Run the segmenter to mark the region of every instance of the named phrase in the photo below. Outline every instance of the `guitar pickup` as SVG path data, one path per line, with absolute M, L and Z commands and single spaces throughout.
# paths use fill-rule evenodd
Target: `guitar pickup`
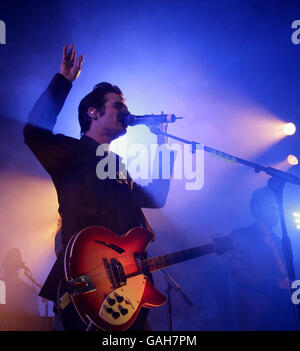
M 122 265 L 119 261 L 115 259 L 111 259 L 111 264 L 112 270 L 114 277 L 115 282 L 117 283 L 117 287 L 120 287 L 126 284 L 126 276 Z
M 117 259 L 112 259 L 111 258 L 110 263 L 106 258 L 102 260 L 105 267 L 107 275 L 114 289 L 118 288 L 126 284 L 127 279 L 122 265 Z

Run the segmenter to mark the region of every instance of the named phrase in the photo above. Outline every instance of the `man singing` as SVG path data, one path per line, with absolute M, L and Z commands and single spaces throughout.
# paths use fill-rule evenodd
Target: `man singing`
M 59 73 L 55 75 L 45 92 L 38 99 L 29 115 L 28 122 L 24 128 L 24 134 L 25 142 L 51 177 L 56 189 L 59 203 L 59 212 L 62 218 L 61 235 L 63 248 L 65 249 L 71 237 L 87 226 L 96 225 L 103 226 L 120 235 L 135 227 L 150 227 L 140 207 L 159 208 L 164 206 L 169 189 L 170 179 L 155 179 L 146 188 L 137 184 L 130 179 L 122 179 L 117 168 L 117 179 L 98 179 L 96 172 L 96 167 L 101 157 L 96 156 L 96 150 L 99 145 L 110 144 L 113 140 L 126 133 L 127 126 L 124 122 L 124 117 L 129 114 L 122 92 L 117 86 L 106 83 L 97 84 L 92 91 L 81 100 L 78 109 L 78 116 L 81 129 L 81 136 L 80 140 L 52 132 L 58 115 L 72 87 L 72 83 L 78 78 L 84 59 L 81 54 L 75 61 L 76 52 L 72 44 L 67 51 L 66 44 L 63 49 L 63 55 Z M 59 286 L 64 277 L 63 261 L 64 257 L 64 250 L 62 250 L 50 272 L 39 295 L 57 304 Z M 77 330 L 86 329 L 73 307 L 68 316 L 68 326 L 64 325 L 64 329 Z M 137 319 L 130 329 L 134 330 L 145 330 L 147 309 L 142 309 Z M 158 144 L 165 143 L 164 137 L 158 135 Z

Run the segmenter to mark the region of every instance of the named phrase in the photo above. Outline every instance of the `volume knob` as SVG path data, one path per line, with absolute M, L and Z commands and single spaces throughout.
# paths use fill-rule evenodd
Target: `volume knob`
M 112 315 L 113 318 L 116 319 L 120 317 L 120 313 L 118 312 L 113 312 Z
M 124 301 L 124 300 L 123 296 L 116 296 L 117 301 L 120 303 L 123 301 Z
M 112 306 L 116 303 L 115 299 L 109 298 L 107 301 L 110 306 Z
M 126 315 L 128 313 L 128 309 L 124 308 L 120 308 L 120 311 L 122 315 Z

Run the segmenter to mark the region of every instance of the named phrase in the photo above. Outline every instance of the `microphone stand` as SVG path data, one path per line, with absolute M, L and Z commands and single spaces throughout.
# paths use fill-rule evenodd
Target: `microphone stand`
M 188 305 L 192 308 L 193 304 L 189 298 L 185 294 L 180 286 L 172 276 L 164 271 L 165 270 L 158 270 L 167 282 L 167 292 L 166 290 L 167 298 L 166 309 L 168 321 L 168 330 L 171 331 L 173 330 L 172 317 L 172 312 L 171 293 L 172 289 L 178 293 L 183 299 L 186 303 Z M 151 257 L 148 252 L 147 257 Z
M 186 303 L 188 305 L 192 308 L 193 304 L 183 291 L 179 284 L 176 281 L 171 275 L 162 270 L 159 270 L 159 271 L 165 279 L 167 282 L 167 302 L 166 307 L 168 322 L 168 330 L 171 331 L 173 330 L 172 317 L 172 310 L 171 293 L 172 289 L 177 292 L 179 296 L 181 296 Z
M 286 182 L 283 177 L 281 178 L 273 176 L 269 179 L 268 183 L 268 187 L 273 191 L 278 205 L 281 226 L 282 236 L 282 245 L 285 258 L 286 262 L 288 277 L 290 282 L 296 281 L 293 259 L 293 255 L 290 238 L 289 237 L 287 231 L 286 223 L 285 219 L 283 203 L 283 190 Z M 300 323 L 299 318 L 299 305 L 293 304 L 294 308 L 293 310 L 296 323 L 297 330 L 299 330 Z M 289 289 L 290 295 L 291 293 L 291 289 Z
M 296 281 L 291 244 L 287 231 L 284 213 L 283 200 L 283 189 L 285 184 L 288 183 L 300 185 L 300 178 L 289 173 L 270 167 L 265 167 L 229 154 L 219 150 L 209 147 L 197 142 L 187 140 L 162 131 L 158 128 L 153 126 L 149 126 L 150 131 L 156 135 L 160 135 L 191 145 L 191 152 L 195 153 L 197 149 L 201 149 L 212 154 L 218 158 L 235 163 L 239 163 L 245 165 L 254 169 L 255 173 L 264 172 L 271 177 L 268 182 L 269 188 L 274 192 L 279 208 L 282 236 L 282 243 L 284 255 L 286 261 L 288 277 L 290 282 Z M 293 304 L 294 316 L 297 330 L 300 330 L 299 305 Z M 290 295 L 291 293 L 291 289 L 289 289 Z
M 28 269 L 24 269 L 24 274 L 34 285 L 40 289 L 42 288 L 42 284 L 41 286 L 33 277 L 31 271 L 27 268 Z M 48 300 L 43 298 L 42 301 L 45 305 L 45 316 L 48 323 L 48 326 L 50 330 L 51 328 L 51 324 L 49 316 L 49 302 Z

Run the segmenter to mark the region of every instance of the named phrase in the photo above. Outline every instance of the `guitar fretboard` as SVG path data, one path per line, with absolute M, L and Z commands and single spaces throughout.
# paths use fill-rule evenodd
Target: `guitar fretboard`
M 164 268 L 168 266 L 188 260 L 194 258 L 214 252 L 215 252 L 215 245 L 211 244 L 201 246 L 184 250 L 177 252 L 156 257 L 152 258 L 145 259 L 141 261 L 142 267 L 144 272 L 153 272 Z

